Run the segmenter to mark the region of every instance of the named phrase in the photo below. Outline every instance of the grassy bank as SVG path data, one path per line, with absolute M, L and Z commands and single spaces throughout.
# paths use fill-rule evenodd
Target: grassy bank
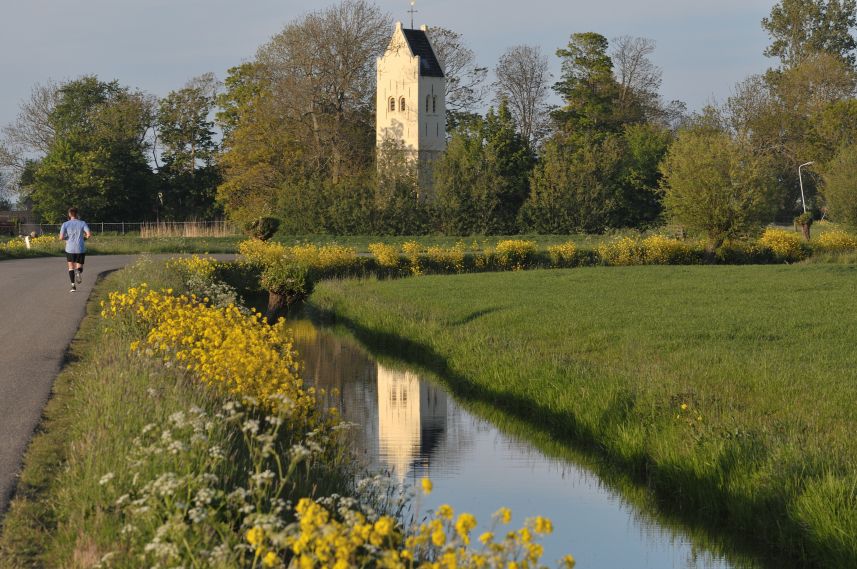
M 857 337 L 857 315 L 850 310 L 857 288 L 855 266 L 802 265 L 763 267 L 623 267 L 416 278 L 396 281 L 331 281 L 320 284 L 311 299 L 313 309 L 336 319 L 373 347 L 437 370 L 460 394 L 546 428 L 557 437 L 589 448 L 649 483 L 660 498 L 737 533 L 752 533 L 761 549 L 785 555 L 793 566 L 850 567 L 857 563 L 857 448 L 852 432 L 857 416 L 857 357 L 852 349 Z
M 282 471 L 263 481 L 254 482 L 252 476 L 270 467 L 271 457 L 260 459 L 257 447 L 263 442 L 282 456 L 274 462 L 290 465 L 288 449 L 304 440 L 307 425 L 287 423 L 274 431 L 264 413 L 232 406 L 232 399 L 206 383 L 197 381 L 172 364 L 131 351 L 128 346 L 141 339 L 142 324 L 130 318 L 102 318 L 99 302 L 112 291 L 125 291 L 145 281 L 154 287 L 185 291 L 188 283 L 179 272 L 160 263 L 146 261 L 114 274 L 97 285 L 81 328 L 69 351 L 68 362 L 57 380 L 38 432 L 28 449 L 17 492 L 0 530 L 0 567 L 127 567 L 152 566 L 191 557 L 219 567 L 211 543 L 222 545 L 222 566 L 237 566 L 248 550 L 244 534 L 266 512 L 273 513 L 281 500 L 348 490 L 350 475 L 335 445 L 303 458 L 301 468 L 285 477 Z M 273 489 L 283 480 L 280 498 L 272 499 Z M 254 423 L 259 435 L 245 429 Z

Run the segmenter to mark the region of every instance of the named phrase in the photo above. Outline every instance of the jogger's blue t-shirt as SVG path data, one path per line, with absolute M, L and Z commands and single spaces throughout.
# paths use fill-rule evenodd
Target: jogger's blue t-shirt
M 80 254 L 85 253 L 85 233 L 91 232 L 88 226 L 83 220 L 72 219 L 61 224 L 60 236 L 66 238 L 65 253 Z

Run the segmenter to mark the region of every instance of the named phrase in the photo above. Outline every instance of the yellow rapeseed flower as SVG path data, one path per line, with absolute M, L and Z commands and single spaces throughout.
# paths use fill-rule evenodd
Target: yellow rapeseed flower
M 270 551 L 262 558 L 262 563 L 264 567 L 273 567 L 278 564 L 280 560 L 276 553 Z
M 433 486 L 432 482 L 429 478 L 425 477 L 421 480 L 421 485 L 424 493 L 428 495 L 432 492 L 433 488 Z
M 501 507 L 494 515 L 496 517 L 505 525 L 510 524 L 511 520 L 512 513 L 510 509 L 505 507 Z
M 552 522 L 549 518 L 538 516 L 534 520 L 534 531 L 539 534 L 550 534 L 553 530 Z
M 470 543 L 469 533 L 477 525 L 476 519 L 472 514 L 466 513 L 462 513 L 458 518 L 455 524 L 455 529 L 459 536 L 466 545 Z
M 444 504 L 439 507 L 437 511 L 437 515 L 442 518 L 449 520 L 451 520 L 454 514 L 453 508 L 447 504 Z
M 261 545 L 264 540 L 264 531 L 262 527 L 255 526 L 246 532 L 245 537 L 247 541 L 250 545 L 257 546 Z

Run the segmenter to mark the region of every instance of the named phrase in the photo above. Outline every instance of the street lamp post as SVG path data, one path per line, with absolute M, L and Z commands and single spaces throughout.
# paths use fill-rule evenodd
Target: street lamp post
M 803 211 L 805 214 L 807 211 L 805 202 L 804 191 L 802 181 L 801 168 L 815 163 L 811 161 L 800 165 L 798 169 L 799 173 L 799 182 L 800 186 L 801 196 Z

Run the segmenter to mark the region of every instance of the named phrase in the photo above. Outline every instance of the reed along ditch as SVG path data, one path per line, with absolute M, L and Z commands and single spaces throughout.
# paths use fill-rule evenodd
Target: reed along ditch
M 304 367 L 303 376 L 308 383 L 337 394 L 329 403 L 340 408 L 344 419 L 357 425 L 352 434 L 355 454 L 369 472 L 385 472 L 398 481 L 417 487 L 424 476 L 435 483 L 432 494 L 420 498 L 419 509 L 424 512 L 444 504 L 474 514 L 480 522 L 474 536 L 490 529 L 492 514 L 503 505 L 513 511 L 513 526 L 518 527 L 526 518 L 539 515 L 551 518 L 555 532 L 542 541 L 546 552 L 542 560 L 551 565 L 568 552 L 574 555 L 580 568 L 601 569 L 627 567 L 661 569 L 762 567 L 747 557 L 740 556 L 699 528 L 689 528 L 657 512 L 645 490 L 627 483 L 608 482 L 586 459 L 515 420 L 456 400 L 435 377 L 415 371 L 399 362 L 380 361 L 350 338 L 338 335 L 299 316 L 288 320 Z

